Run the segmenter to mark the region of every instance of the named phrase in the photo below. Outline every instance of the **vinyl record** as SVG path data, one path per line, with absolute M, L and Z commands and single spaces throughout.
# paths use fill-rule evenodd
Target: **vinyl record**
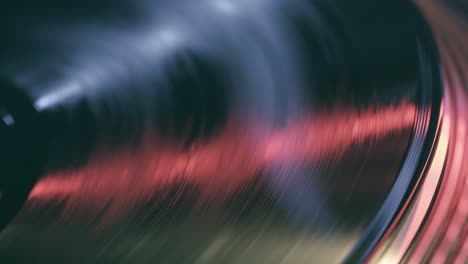
M 430 4 L 418 3 L 422 11 L 409 1 L 283 0 L 169 0 L 69 1 L 46 0 L 39 3 L 23 0 L 0 9 L 0 158 L 0 225 L 6 226 L 0 235 L 0 263 L 321 263 L 416 260 L 421 261 L 447 257 L 442 253 L 428 253 L 430 231 L 422 231 L 441 185 L 450 178 L 443 176 L 451 152 L 456 166 L 467 159 L 450 146 L 454 129 L 455 115 L 465 118 L 465 91 L 450 92 L 449 85 L 443 83 L 439 60 L 440 45 L 434 41 L 432 21 L 437 21 Z M 462 211 L 459 218 L 465 221 L 466 230 L 466 212 Z M 442 65 L 449 75 L 456 70 Z M 458 108 L 451 104 L 458 99 Z

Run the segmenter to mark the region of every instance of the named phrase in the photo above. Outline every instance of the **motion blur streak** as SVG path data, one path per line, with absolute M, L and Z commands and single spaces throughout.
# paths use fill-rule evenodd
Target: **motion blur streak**
M 126 212 L 157 192 L 164 195 L 164 187 L 179 183 L 196 186 L 200 191 L 199 203 L 203 204 L 214 201 L 218 202 L 223 201 L 247 184 L 251 183 L 260 173 L 278 161 L 283 163 L 310 162 L 322 157 L 342 152 L 354 144 L 361 144 L 366 140 L 375 140 L 412 126 L 416 109 L 412 103 L 404 101 L 399 105 L 378 109 L 370 109 L 359 114 L 342 112 L 320 114 L 313 119 L 308 118 L 294 122 L 282 129 L 275 131 L 264 137 L 263 142 L 252 145 L 248 134 L 238 125 L 228 125 L 223 132 L 206 143 L 195 143 L 189 151 L 178 150 L 165 144 L 150 143 L 136 153 L 129 151 L 114 154 L 105 161 L 101 160 L 94 161 L 83 168 L 76 171 L 45 177 L 36 185 L 28 198 L 33 203 L 67 202 L 65 214 L 80 208 L 101 210 L 110 203 L 106 216 L 115 216 Z M 367 192 L 372 192 L 375 188 L 371 184 L 361 187 Z M 287 182 L 295 179 L 283 179 Z
M 404 200 L 428 154 L 424 145 L 432 142 L 440 111 L 440 83 L 431 74 L 439 71 L 425 44 L 431 43 L 416 7 L 408 1 L 335 0 L 201 0 L 194 4 L 189 0 L 87 0 L 71 3 L 55 0 L 45 0 L 28 6 L 14 5 L 15 11 L 0 10 L 0 35 L 12 40 L 0 45 L 0 74 L 32 109 L 30 119 L 37 122 L 44 145 L 38 144 L 41 171 L 33 173 L 23 197 L 30 195 L 22 210 L 12 201 L 14 211 L 0 240 L 0 263 L 7 263 L 279 263 L 335 263 L 349 259 L 365 259 L 387 229 Z M 22 146 L 25 139 L 8 130 L 15 142 Z M 26 162 L 15 156 L 19 166 L 14 166 L 12 175 Z M 29 126 L 20 130 L 31 135 Z
M 468 218 L 468 151 L 468 137 L 466 124 L 468 124 L 468 83 L 466 78 L 468 71 L 468 50 L 466 44 L 468 40 L 468 24 L 459 15 L 466 17 L 462 9 L 452 9 L 443 3 L 434 1 L 419 1 L 423 11 L 427 16 L 435 34 L 444 70 L 446 98 L 445 102 L 450 113 L 448 117 L 453 125 L 450 136 L 449 149 L 446 166 L 438 197 L 434 204 L 426 225 L 423 229 L 415 246 L 408 259 L 410 263 L 423 263 L 427 262 L 436 263 L 466 263 L 468 256 L 467 224 Z

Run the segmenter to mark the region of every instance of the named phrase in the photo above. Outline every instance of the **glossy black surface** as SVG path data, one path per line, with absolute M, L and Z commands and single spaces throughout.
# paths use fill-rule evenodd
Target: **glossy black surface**
M 421 66 L 420 23 L 415 7 L 405 1 L 249 1 L 207 0 L 196 3 L 180 1 L 108 1 L 69 3 L 50 1 L 11 6 L 0 10 L 1 20 L 0 73 L 28 97 L 38 114 L 39 128 L 46 130 L 47 152 L 44 173 L 31 192 L 25 208 L 2 236 L 0 246 L 0 259 L 10 262 L 78 263 L 83 262 L 120 263 L 220 263 L 282 263 L 335 262 L 344 260 L 384 204 L 391 203 L 395 209 L 405 192 L 401 191 L 395 201 L 385 202 L 404 164 L 415 138 L 419 139 L 413 164 L 419 160 L 431 117 L 433 87 L 422 85 L 427 79 Z M 386 223 L 377 225 L 378 232 L 365 239 L 377 240 Z M 410 171 L 402 188 L 408 187 L 412 176 Z M 29 255 L 23 253 L 26 247 L 37 249 Z M 47 241 L 38 245 L 35 238 L 47 237 Z M 25 136 L 17 135 L 13 142 L 22 141 Z M 365 256 L 370 243 L 358 254 Z

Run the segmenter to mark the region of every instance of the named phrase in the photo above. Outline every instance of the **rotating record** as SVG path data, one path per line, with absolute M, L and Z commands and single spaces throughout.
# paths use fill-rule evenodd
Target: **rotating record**
M 0 93 L 2 178 L 0 206 L 5 228 L 0 237 L 0 263 L 310 263 L 361 262 L 372 256 L 422 178 L 427 160 L 431 157 L 440 133 L 442 90 L 437 52 L 430 31 L 416 7 L 407 1 L 254 0 L 150 1 L 93 1 L 69 2 L 48 0 L 36 3 L 6 5 L 0 12 L 0 76 L 2 80 Z

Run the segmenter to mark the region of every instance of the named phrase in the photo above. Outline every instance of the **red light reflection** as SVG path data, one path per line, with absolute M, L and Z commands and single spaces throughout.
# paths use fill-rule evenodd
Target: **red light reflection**
M 153 194 L 162 191 L 164 187 L 176 182 L 200 187 L 200 202 L 218 201 L 227 198 L 259 175 L 261 170 L 278 161 L 283 163 L 288 161 L 301 162 L 313 161 L 327 155 L 336 155 L 353 144 L 361 143 L 365 140 L 382 138 L 405 128 L 412 126 L 416 110 L 415 106 L 407 101 L 399 105 L 357 113 L 348 113 L 344 110 L 333 113 L 324 113 L 292 122 L 283 128 L 274 130 L 255 139 L 246 129 L 232 122 L 218 135 L 205 143 L 194 144 L 189 151 L 150 140 L 137 151 L 124 150 L 103 159 L 97 158 L 84 167 L 75 171 L 60 173 L 46 176 L 39 181 L 29 196 L 30 203 L 42 203 L 64 201 L 68 211 L 74 210 L 77 206 L 99 210 L 109 205 L 108 214 L 113 215 L 122 213 L 144 201 Z

